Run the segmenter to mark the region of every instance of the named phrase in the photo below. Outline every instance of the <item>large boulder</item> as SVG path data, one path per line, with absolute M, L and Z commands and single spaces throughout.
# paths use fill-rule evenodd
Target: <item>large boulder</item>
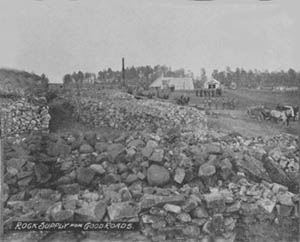
M 265 156 L 263 160 L 264 162 L 264 166 L 268 173 L 270 177 L 273 182 L 277 183 L 287 186 L 293 185 L 291 180 L 288 176 L 282 169 L 280 165 L 271 158 L 266 156 Z
M 120 203 L 113 203 L 112 205 L 107 208 L 109 217 L 112 221 L 115 221 L 120 220 L 126 218 L 133 218 L 138 217 L 139 211 L 140 213 L 140 208 L 138 205 L 138 204 L 131 202 L 122 202 Z
M 163 161 L 164 155 L 164 150 L 162 149 L 155 149 L 150 158 L 150 160 L 156 162 L 161 163 Z
M 61 185 L 58 187 L 58 191 L 59 190 L 63 193 L 69 195 L 78 194 L 80 190 L 80 187 L 78 183 L 74 183 L 72 184 Z
M 93 179 L 95 175 L 95 171 L 90 168 L 84 168 L 82 167 L 77 169 L 77 180 L 79 184 L 84 185 L 89 185 Z
M 181 194 L 177 195 L 164 196 L 149 194 L 145 193 L 141 198 L 141 209 L 144 210 L 150 209 L 152 207 L 161 207 L 167 204 L 183 205 L 186 199 L 184 195 Z
M 206 177 L 210 176 L 216 173 L 216 169 L 214 165 L 211 165 L 207 163 L 206 163 L 202 165 L 201 165 L 199 169 L 198 174 L 199 177 L 204 177 L 202 176 Z
M 237 159 L 235 160 L 237 168 L 241 171 L 245 173 L 247 175 L 252 179 L 257 180 L 262 180 L 271 181 L 271 180 L 265 168 L 264 167 L 262 162 L 253 157 L 248 155 L 243 155 L 245 156 L 241 159 Z
M 112 144 L 108 146 L 107 149 L 108 156 L 111 160 L 112 161 L 116 161 L 116 158 L 120 156 L 121 154 L 125 154 L 125 149 L 124 145 L 120 144 Z
M 104 217 L 106 213 L 107 209 L 107 205 L 105 201 L 99 201 L 96 205 L 94 211 L 95 215 L 99 222 L 100 221 L 104 218 Z
M 15 168 L 15 169 L 19 170 L 25 165 L 26 161 L 25 159 L 21 158 L 10 158 L 12 159 L 8 160 L 6 164 L 7 164 L 7 167 Z
M 152 165 L 148 168 L 147 173 L 147 180 L 149 184 L 150 185 L 155 186 L 160 186 L 164 185 L 169 182 L 170 178 L 170 174 L 168 170 L 161 166 L 156 165 Z
M 105 142 L 97 142 L 95 145 L 95 150 L 100 153 L 105 152 L 107 150 L 108 144 Z
M 94 146 L 96 144 L 97 140 L 97 134 L 94 132 L 86 132 L 84 135 L 85 140 L 86 140 L 89 145 Z
M 49 172 L 49 167 L 47 165 L 43 164 L 36 164 L 34 168 L 35 173 L 37 182 L 42 183 L 48 182 L 50 180 L 51 176 L 51 174 Z
M 49 142 L 47 149 L 48 156 L 49 155 L 55 157 L 60 156 L 64 157 L 70 154 L 71 150 L 71 147 L 65 142 L 61 139 L 58 140 L 58 141 L 54 143 L 55 142 Z
M 97 222 L 102 220 L 105 215 L 107 206 L 105 202 L 101 201 L 99 202 L 94 202 L 83 204 L 85 205 L 75 211 L 75 215 L 78 220 L 85 221 L 93 221 Z
M 180 167 L 176 168 L 174 177 L 174 181 L 180 184 L 182 184 L 183 180 L 184 182 L 185 174 L 185 170 L 182 168 L 178 168 Z
M 94 150 L 92 146 L 88 144 L 82 144 L 80 147 L 79 151 L 81 152 L 79 153 L 92 153 Z
M 222 149 L 219 143 L 209 143 L 204 145 L 203 146 L 203 147 L 206 153 L 211 154 L 220 154 L 222 153 Z
M 102 165 L 98 164 L 92 164 L 91 166 L 90 164 L 90 169 L 91 169 L 96 172 L 96 173 L 101 175 L 105 174 L 106 170 L 104 169 Z

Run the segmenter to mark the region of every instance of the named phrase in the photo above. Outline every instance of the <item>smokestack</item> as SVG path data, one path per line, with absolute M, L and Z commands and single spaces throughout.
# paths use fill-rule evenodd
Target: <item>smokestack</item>
M 122 58 L 122 76 L 123 86 L 125 86 L 125 60 L 126 59 Z

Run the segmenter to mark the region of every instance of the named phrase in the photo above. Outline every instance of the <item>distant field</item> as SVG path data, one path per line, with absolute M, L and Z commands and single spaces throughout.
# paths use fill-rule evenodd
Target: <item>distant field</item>
M 299 92 L 294 91 L 286 92 L 276 92 L 261 90 L 255 90 L 240 89 L 236 90 L 224 90 L 222 97 L 215 98 L 213 102 L 218 102 L 218 110 L 215 109 L 215 103 L 212 104 L 212 111 L 217 113 L 217 117 L 209 116 L 209 127 L 218 130 L 226 132 L 231 132 L 235 131 L 247 136 L 266 136 L 279 134 L 283 132 L 295 135 L 299 134 L 300 125 L 300 121 L 293 122 L 287 127 L 281 123 L 277 124 L 270 121 L 266 121 L 260 122 L 249 117 L 246 112 L 247 107 L 258 105 L 264 105 L 274 109 L 277 104 L 299 106 L 300 104 L 300 97 Z M 195 91 L 190 91 L 188 92 L 175 92 L 171 93 L 169 101 L 175 103 L 175 99 L 184 94 L 190 96 L 190 104 L 197 104 L 204 107 L 204 97 L 201 98 L 196 96 Z M 227 100 L 231 100 L 233 98 L 238 101 L 235 110 L 221 110 L 222 103 L 221 98 L 223 97 Z
M 280 104 L 297 106 L 300 104 L 299 102 L 300 98 L 299 93 L 298 91 L 282 92 L 263 91 L 259 90 L 246 90 L 240 89 L 242 90 L 226 90 L 225 92 L 225 96 L 229 96 L 233 98 L 237 98 L 239 101 L 241 107 L 249 106 L 253 105 L 262 104 L 268 106 L 273 106 L 277 104 Z
M 224 90 L 222 96 L 226 100 L 230 100 L 233 98 L 237 100 L 237 109 L 243 109 L 246 107 L 263 104 L 262 105 L 274 107 L 278 104 L 291 105 L 295 106 L 299 106 L 300 102 L 300 97 L 299 92 L 295 91 L 285 92 L 276 92 L 259 90 L 243 89 L 239 89 L 235 90 Z M 190 96 L 190 104 L 204 104 L 204 97 L 201 98 L 196 96 L 195 91 L 190 92 L 175 92 L 171 94 L 170 99 L 172 101 L 174 101 L 176 97 L 180 97 L 183 94 Z M 215 98 L 220 101 L 220 97 Z

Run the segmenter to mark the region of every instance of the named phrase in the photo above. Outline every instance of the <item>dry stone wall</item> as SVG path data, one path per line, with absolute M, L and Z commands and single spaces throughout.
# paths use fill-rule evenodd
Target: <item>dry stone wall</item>
M 34 130 L 39 130 L 48 131 L 49 123 L 51 118 L 48 112 L 48 106 L 46 105 L 46 101 L 39 103 L 35 103 L 29 102 L 24 98 L 20 99 L 14 100 L 7 99 L 3 100 L 0 106 L 1 124 L 1 133 L 9 136 L 12 135 L 16 135 L 29 133 Z

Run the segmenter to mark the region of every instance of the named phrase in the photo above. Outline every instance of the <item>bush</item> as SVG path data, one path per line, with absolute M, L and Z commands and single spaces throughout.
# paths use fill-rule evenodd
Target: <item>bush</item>
M 0 93 L 0 98 L 4 98 L 15 99 L 13 100 L 18 99 L 22 97 L 20 94 L 14 93 Z
M 55 91 L 48 91 L 45 96 L 48 103 L 49 102 L 53 100 L 58 97 L 58 96 Z

